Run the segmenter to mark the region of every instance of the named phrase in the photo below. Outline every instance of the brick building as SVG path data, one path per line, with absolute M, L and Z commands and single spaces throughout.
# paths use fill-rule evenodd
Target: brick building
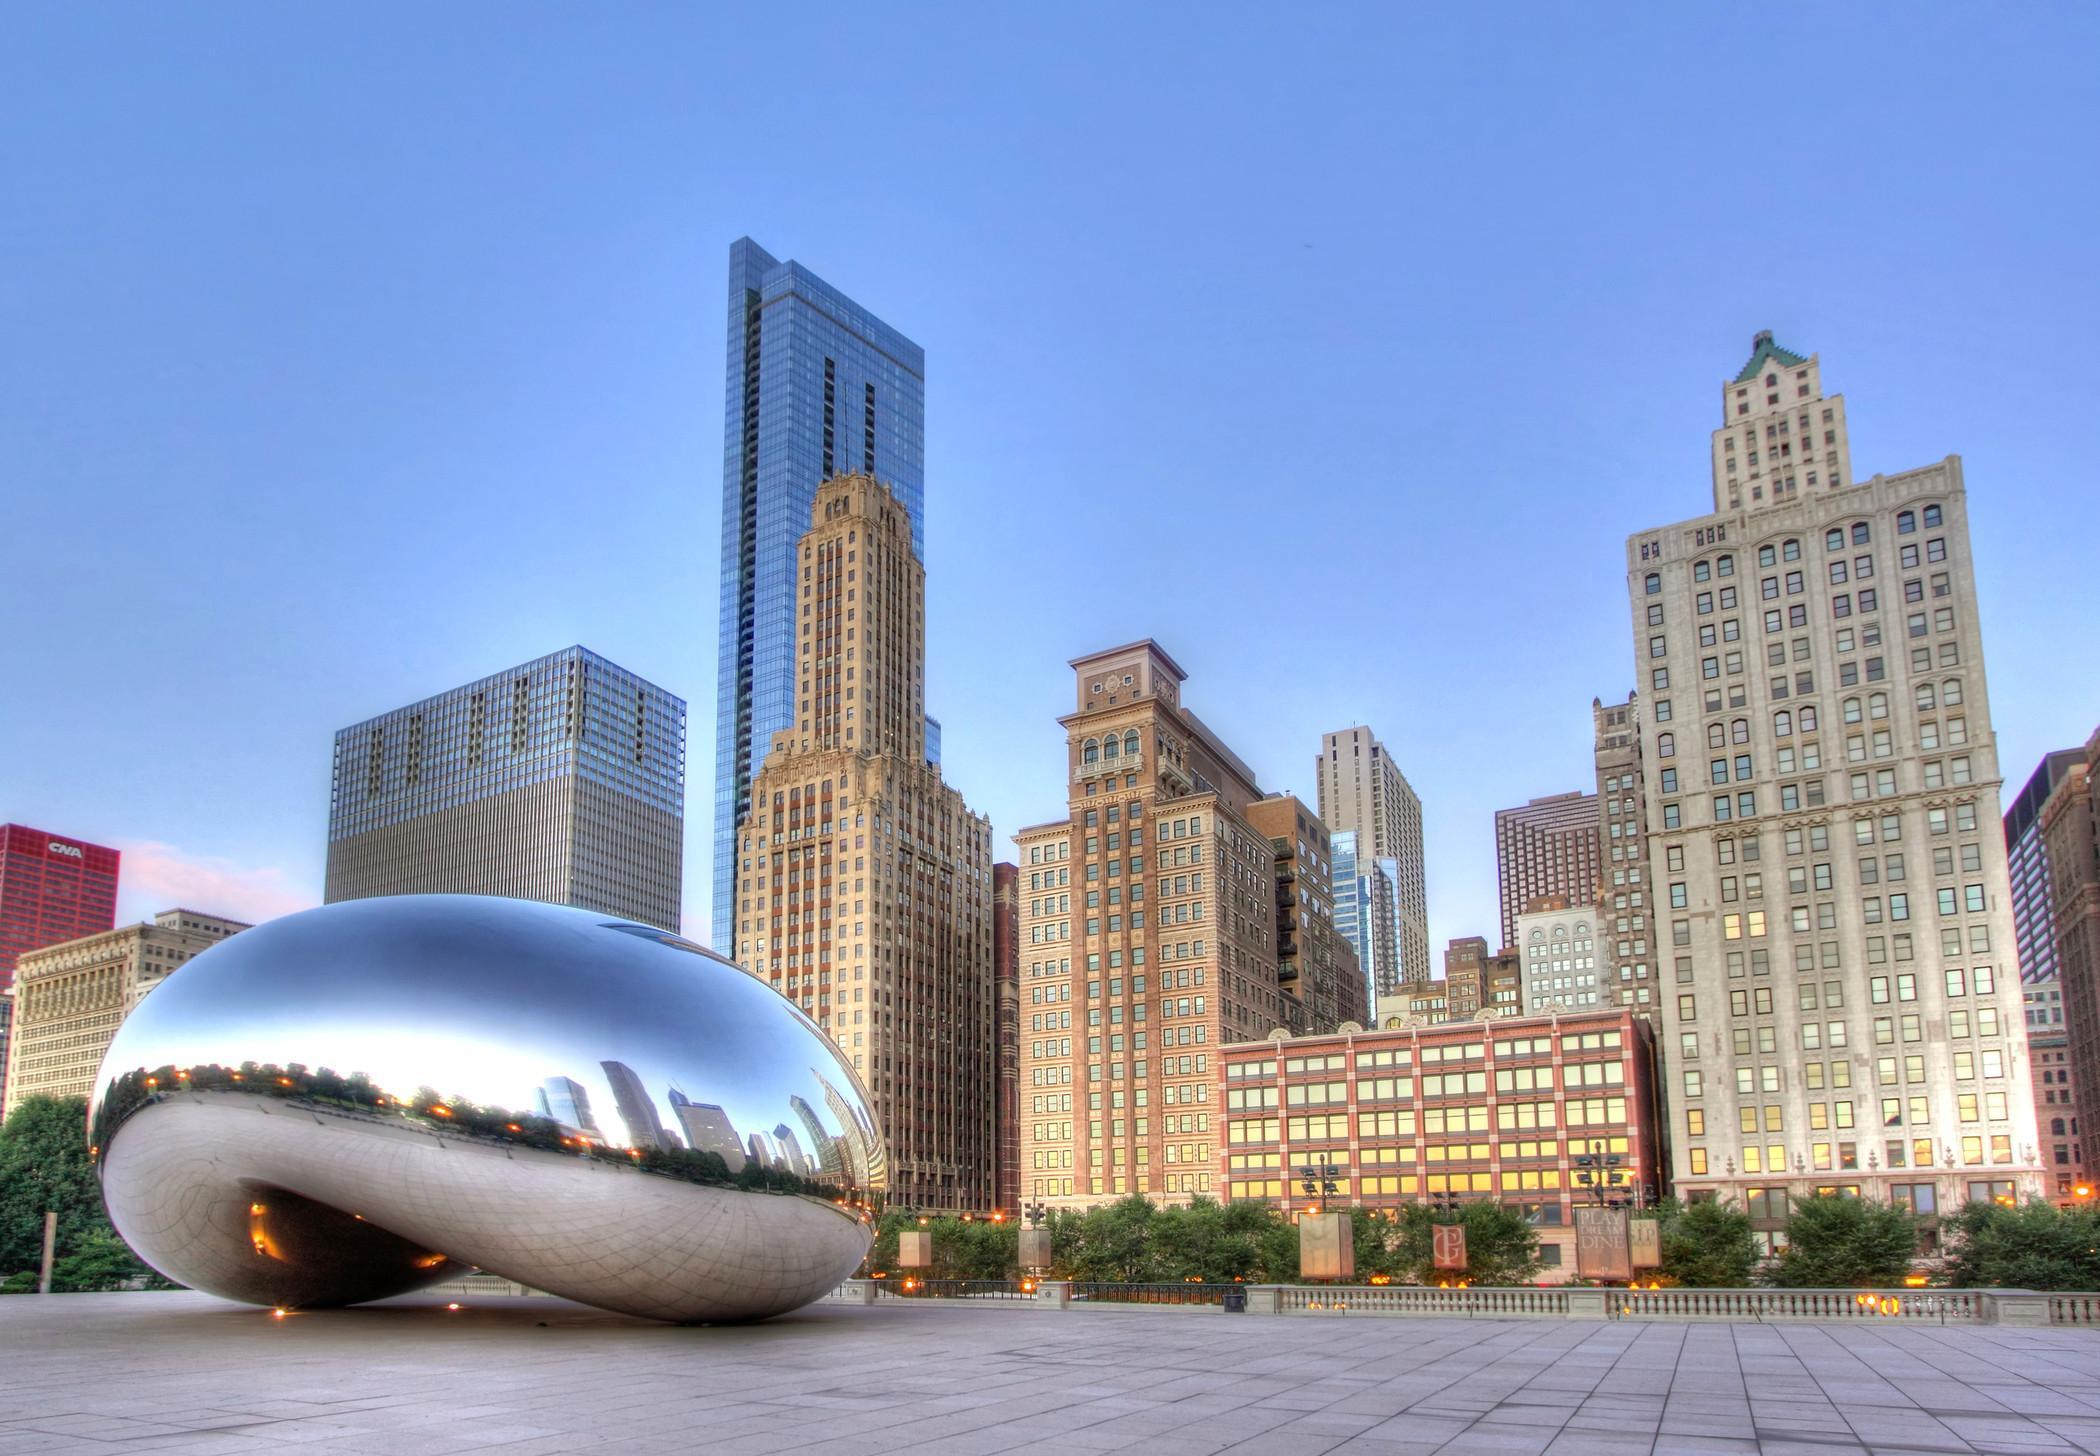
M 1573 1159 L 1592 1152 L 1624 1158 L 1629 1198 L 1651 1200 L 1661 1166 L 1653 1106 L 1651 1029 L 1624 1007 L 1589 1012 L 1230 1044 L 1220 1052 L 1218 1184 L 1224 1200 L 1261 1200 L 1287 1212 L 1309 1201 L 1299 1190 L 1300 1168 L 1327 1164 L 1338 1190 L 1325 1203 L 1393 1209 L 1420 1201 L 1491 1199 L 1523 1207 L 1538 1225 L 1549 1276 L 1573 1274 L 1573 1206 L 1590 1195 L 1575 1183 Z

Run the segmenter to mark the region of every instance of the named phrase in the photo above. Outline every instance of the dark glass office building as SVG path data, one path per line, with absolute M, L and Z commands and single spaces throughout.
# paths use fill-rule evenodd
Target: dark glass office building
M 579 646 L 572 647 L 343 729 L 334 738 L 325 898 L 329 903 L 381 895 L 452 893 L 502 896 L 584 907 L 676 931 L 680 929 L 686 703 L 658 686 Z
M 910 514 L 914 549 L 924 561 L 924 355 L 919 346 L 793 261 L 781 263 L 746 237 L 731 245 L 721 572 L 711 944 L 726 953 L 733 944 L 737 825 L 774 732 L 791 726 L 794 708 L 795 601 L 793 559 L 821 481 L 835 474 L 858 470 L 878 477 Z
M 2073 767 L 2085 761 L 2082 748 L 2048 752 L 2003 817 L 2016 944 L 2021 979 L 2024 985 L 2057 979 L 2057 952 L 2053 893 L 2045 839 L 2040 822 L 2043 805 Z

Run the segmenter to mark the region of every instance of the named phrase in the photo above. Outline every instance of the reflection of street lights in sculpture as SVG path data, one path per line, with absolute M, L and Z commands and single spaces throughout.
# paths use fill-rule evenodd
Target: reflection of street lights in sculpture
M 211 948 L 156 988 L 122 1026 L 101 1067 L 90 1129 L 113 1222 L 143 1258 L 173 1279 L 230 1298 L 279 1307 L 355 1303 L 407 1292 L 476 1267 L 605 1309 L 677 1321 L 756 1319 L 805 1305 L 851 1274 L 871 1243 L 865 1210 L 886 1184 L 887 1156 L 864 1090 L 842 1054 L 813 1022 L 769 987 L 678 936 L 596 913 L 517 900 L 419 895 L 347 902 L 283 918 Z

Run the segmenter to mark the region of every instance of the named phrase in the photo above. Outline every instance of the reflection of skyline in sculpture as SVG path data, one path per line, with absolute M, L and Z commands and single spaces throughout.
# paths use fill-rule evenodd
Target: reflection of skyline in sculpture
M 579 1083 L 567 1077 L 557 1076 L 545 1079 L 534 1093 L 536 1109 L 540 1115 L 560 1125 L 565 1135 L 580 1136 L 601 1143 L 605 1137 L 594 1120 L 587 1092 Z
M 433 895 L 353 900 L 280 918 L 209 948 L 130 1013 L 105 1054 L 87 1124 L 111 1221 L 140 1257 L 179 1283 L 267 1306 L 310 1307 L 387 1298 L 471 1267 L 608 1309 L 670 1320 L 748 1319 L 784 1311 L 835 1288 L 869 1248 L 870 1217 L 839 1188 L 790 1174 L 768 1133 L 751 1140 L 774 1168 L 764 1175 L 722 1150 L 750 1129 L 805 1125 L 796 1096 L 837 1132 L 819 1067 L 850 1099 L 865 1095 L 838 1049 L 776 992 L 702 950 L 580 910 L 525 901 Z
M 747 1165 L 747 1151 L 725 1110 L 721 1105 L 691 1102 L 680 1089 L 673 1087 L 667 1094 L 674 1114 L 683 1128 L 689 1146 L 696 1152 L 711 1152 L 722 1156 L 731 1174 L 739 1172 Z
M 856 1186 L 864 1187 L 868 1185 L 871 1157 L 871 1145 L 861 1125 L 856 1119 L 849 1101 L 837 1087 L 813 1068 L 812 1073 L 823 1088 L 827 1106 L 844 1131 L 838 1142 L 845 1152 L 849 1179 Z
M 835 1182 L 847 1182 L 846 1159 L 842 1149 L 843 1140 L 828 1133 L 813 1107 L 800 1095 L 791 1095 L 788 1100 L 791 1108 L 803 1123 L 811 1138 L 813 1153 L 824 1176 Z
M 684 1146 L 679 1138 L 663 1127 L 655 1106 L 638 1074 L 624 1062 L 607 1060 L 600 1063 L 613 1092 L 619 1116 L 627 1128 L 630 1147 L 674 1151 Z
M 773 1131 L 773 1139 L 780 1152 L 780 1162 L 790 1171 L 799 1176 L 808 1176 L 810 1164 L 801 1147 L 795 1132 L 784 1122 L 777 1125 Z

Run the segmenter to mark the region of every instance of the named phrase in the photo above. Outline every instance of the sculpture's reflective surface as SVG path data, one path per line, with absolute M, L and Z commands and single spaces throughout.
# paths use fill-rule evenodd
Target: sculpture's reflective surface
M 350 1303 L 404 1292 L 476 1267 L 607 1309 L 672 1320 L 756 1319 L 806 1304 L 852 1273 L 870 1243 L 864 1205 L 886 1184 L 885 1148 L 855 1074 L 820 1029 L 768 987 L 679 937 L 587 911 L 495 898 L 423 896 L 346 902 L 276 920 L 215 946 L 162 983 L 123 1024 L 103 1064 L 90 1124 L 112 1220 L 140 1255 L 171 1278 L 230 1298 L 285 1307 Z

